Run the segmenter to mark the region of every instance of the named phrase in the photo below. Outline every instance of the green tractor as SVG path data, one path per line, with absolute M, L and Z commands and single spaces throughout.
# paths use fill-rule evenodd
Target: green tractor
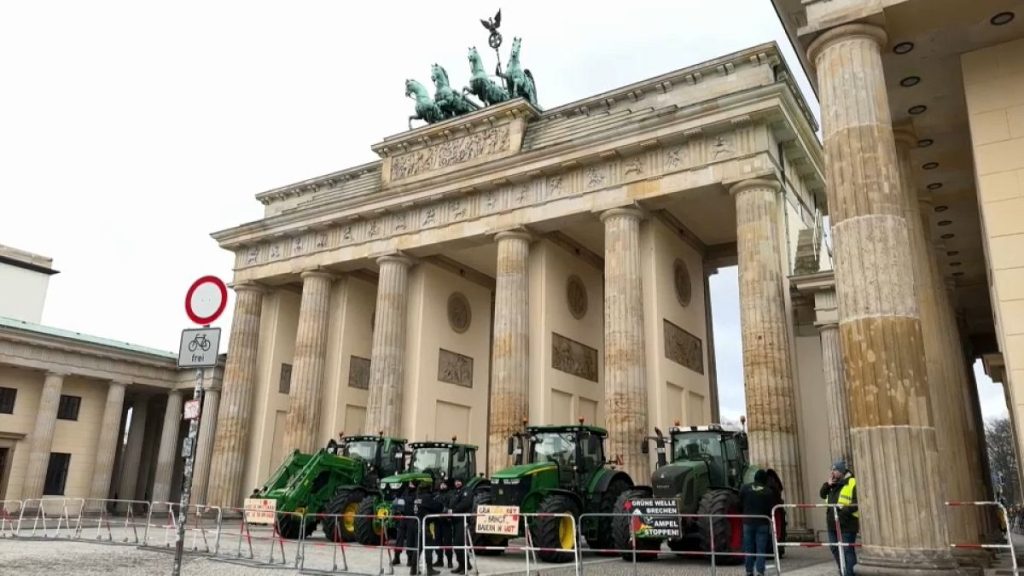
M 451 483 L 459 479 L 474 492 L 475 503 L 486 503 L 490 495 L 490 482 L 477 473 L 476 462 L 477 446 L 457 443 L 453 437 L 452 442 L 417 442 L 409 444 L 409 464 L 405 470 L 379 479 L 379 491 L 365 497 L 360 501 L 355 525 L 357 540 L 364 544 L 380 544 L 384 538 L 395 536 L 390 532 L 398 526 L 390 520 L 394 501 L 408 484 L 425 485 L 435 487 L 442 482 Z
M 296 450 L 291 453 L 262 487 L 256 489 L 249 498 L 259 500 L 275 500 L 276 511 L 290 514 L 278 514 L 278 530 L 283 537 L 293 539 L 298 537 L 304 526 L 306 537 L 312 534 L 318 522 L 315 515 L 320 513 L 335 514 L 341 513 L 354 514 L 355 510 L 345 506 L 345 495 L 376 491 L 377 479 L 382 476 L 392 474 L 401 469 L 405 440 L 380 436 L 341 437 L 339 442 L 331 440 L 326 447 L 313 454 L 306 454 Z M 346 518 L 338 527 L 332 518 L 323 521 L 323 532 L 329 538 L 354 539 L 354 525 Z M 307 514 L 302 522 L 296 514 Z
M 633 483 L 627 473 L 608 468 L 604 453 L 604 441 L 608 433 L 600 427 L 583 425 L 582 420 L 579 426 L 526 426 L 525 431 L 508 438 L 508 454 L 514 456 L 514 466 L 492 474 L 494 505 L 518 506 L 521 513 L 570 514 L 577 522 L 583 513 L 611 513 L 621 494 L 632 488 Z M 573 560 L 576 538 L 573 522 L 565 517 L 542 517 L 532 519 L 530 526 L 533 544 L 542 549 L 536 554 L 544 562 L 567 562 Z M 612 547 L 611 517 L 594 517 L 584 521 L 578 529 L 592 548 L 608 549 Z M 520 523 L 520 534 L 524 534 L 524 525 Z
M 324 535 L 331 540 L 349 542 L 359 540 L 359 523 L 357 514 L 361 513 L 360 506 L 364 500 L 380 497 L 379 483 L 380 479 L 403 472 L 406 440 L 380 435 L 346 436 L 341 435 L 340 442 L 331 441 L 328 446 L 328 451 L 338 456 L 358 462 L 362 467 L 362 473 L 359 478 L 352 482 L 338 485 L 326 505 L 322 508 L 322 512 L 332 515 L 324 520 L 322 524 Z
M 667 440 L 660 430 L 655 428 L 656 435 L 645 440 L 640 448 L 643 453 L 648 453 L 648 441 L 653 440 L 656 446 L 658 467 L 652 474 L 652 485 L 635 487 L 621 494 L 614 507 L 617 512 L 635 514 L 632 518 L 616 517 L 613 526 L 614 546 L 621 550 L 631 549 L 631 538 L 634 533 L 638 560 L 654 560 L 665 536 L 650 534 L 645 528 L 645 521 L 639 507 L 634 508 L 633 501 L 639 499 L 673 499 L 679 514 L 739 514 L 739 490 L 744 483 L 751 481 L 756 468 L 748 464 L 746 434 L 741 431 L 728 431 L 718 425 L 677 427 L 670 428 L 670 436 Z M 709 518 L 685 518 L 681 521 L 679 538 L 668 538 L 669 549 L 677 552 L 712 551 L 712 533 L 715 552 L 742 552 L 742 520 L 738 518 L 716 519 L 712 522 Z M 726 563 L 739 557 L 729 556 L 719 562 Z M 667 447 L 671 449 L 671 463 L 666 458 Z M 632 560 L 632 552 L 622 554 L 623 558 Z

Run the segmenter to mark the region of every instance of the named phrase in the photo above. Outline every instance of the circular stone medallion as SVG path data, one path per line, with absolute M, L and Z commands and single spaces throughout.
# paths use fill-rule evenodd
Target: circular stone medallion
M 681 306 L 685 307 L 689 305 L 691 298 L 691 279 L 687 268 L 684 262 L 679 259 L 675 259 L 673 266 L 673 271 L 674 285 L 677 298 Z
M 587 292 L 583 281 L 576 275 L 571 275 L 568 280 L 567 289 L 567 300 L 569 309 L 574 318 L 579 319 L 583 318 L 587 311 L 588 305 Z
M 448 320 L 451 327 L 456 333 L 463 333 L 469 328 L 471 321 L 471 308 L 467 297 L 463 294 L 459 292 L 453 292 L 449 297 L 447 305 Z

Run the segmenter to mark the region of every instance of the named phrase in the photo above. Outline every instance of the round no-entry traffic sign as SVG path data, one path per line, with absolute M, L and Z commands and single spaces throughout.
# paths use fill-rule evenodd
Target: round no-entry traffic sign
M 201 277 L 192 284 L 187 293 L 185 300 L 186 313 L 193 322 L 200 325 L 208 325 L 217 319 L 224 312 L 227 302 L 227 288 L 224 282 L 212 275 Z

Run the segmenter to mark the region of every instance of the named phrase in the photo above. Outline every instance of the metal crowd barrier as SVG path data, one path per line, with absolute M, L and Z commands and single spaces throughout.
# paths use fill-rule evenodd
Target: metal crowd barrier
M 80 520 L 76 528 L 74 539 L 82 539 L 85 532 L 92 530 L 91 539 L 98 543 L 124 545 L 144 545 L 149 526 L 147 521 L 150 504 L 144 501 L 104 499 L 85 499 Z M 122 518 L 114 511 L 125 503 L 127 508 Z M 134 510 L 141 507 L 144 513 L 136 517 Z M 143 532 L 140 538 L 140 528 Z
M 768 516 L 735 514 L 642 514 L 644 518 L 676 518 L 685 531 L 686 519 L 708 518 L 708 523 L 710 550 L 706 551 L 696 550 L 687 550 L 685 554 L 695 556 L 706 556 L 710 558 L 710 572 L 713 576 L 717 574 L 718 558 L 722 556 L 745 559 L 750 556 L 774 559 L 777 572 L 781 575 L 781 567 L 773 518 Z M 715 550 L 714 528 L 716 519 L 727 521 L 731 519 L 764 519 L 770 524 L 771 552 L 764 554 Z M 659 549 L 650 549 L 638 548 L 635 531 L 630 524 L 630 547 L 626 549 L 608 548 L 587 548 L 593 552 L 614 554 L 622 556 L 630 555 L 633 574 L 638 575 L 637 558 L 647 555 L 659 555 L 661 551 L 661 540 L 658 540 Z M 580 516 L 578 523 L 582 526 L 586 518 L 617 517 L 625 517 L 631 521 L 636 514 L 631 513 L 585 513 Z M 582 531 L 577 537 L 582 539 Z
M 1006 543 L 1002 544 L 968 543 L 950 543 L 951 548 L 970 549 L 1009 549 L 1011 558 L 1013 574 L 1018 575 L 1018 566 L 1015 552 L 1009 527 L 1009 516 L 1007 510 L 1001 503 L 994 501 L 948 501 L 944 504 L 950 508 L 955 508 L 968 506 L 983 507 L 997 507 L 1003 519 L 1007 526 L 1006 539 Z
M 469 518 L 488 517 L 497 516 L 494 514 L 465 513 L 461 514 L 433 514 L 425 516 L 420 522 L 420 545 L 422 552 L 418 560 L 421 573 L 425 573 L 425 562 L 429 551 L 437 551 L 462 549 L 467 560 L 472 562 L 474 569 L 478 571 L 475 552 L 483 550 L 500 550 L 508 552 L 520 551 L 525 553 L 527 575 L 531 574 L 534 566 L 538 564 L 535 554 L 542 551 L 554 551 L 570 553 L 576 576 L 581 576 L 581 559 L 579 543 L 579 529 L 575 518 L 570 514 L 528 513 L 502 514 L 501 517 L 515 517 L 517 523 L 522 519 L 525 545 L 485 546 L 473 544 L 469 524 Z M 567 518 L 571 523 L 574 536 L 574 547 L 570 550 L 538 547 L 534 545 L 530 525 L 530 519 L 538 520 L 544 518 Z M 429 521 L 440 519 L 461 519 L 464 529 L 466 529 L 464 545 L 451 547 L 427 544 L 427 525 Z M 535 557 L 531 566 L 531 556 Z
M 306 517 L 303 513 L 293 512 L 269 512 L 264 510 L 228 507 L 220 507 L 218 513 L 221 520 L 214 547 L 213 559 L 250 565 L 273 566 L 281 567 L 291 565 L 297 569 L 301 561 L 302 542 L 305 538 Z M 282 525 L 299 522 L 298 538 L 290 539 L 282 535 Z M 229 523 L 222 519 L 229 515 L 239 517 L 238 530 L 232 530 Z M 269 524 L 266 523 L 268 513 L 272 517 Z M 233 554 L 229 551 L 233 547 Z
M 772 509 L 773 527 L 773 536 L 776 542 L 776 552 L 779 546 L 812 548 L 819 547 L 832 548 L 834 547 L 838 549 L 835 555 L 838 559 L 841 574 L 846 575 L 846 561 L 843 547 L 857 548 L 861 547 L 861 543 L 843 543 L 838 513 L 833 515 L 834 521 L 833 529 L 836 536 L 836 542 L 780 542 L 775 538 L 776 530 L 774 519 L 777 510 L 781 508 L 807 509 L 828 508 L 835 508 L 837 512 L 842 506 L 838 504 L 817 503 L 815 504 L 779 504 Z
M 24 503 L 20 500 L 0 500 L 0 539 L 7 539 L 17 537 L 21 522 L 22 515 L 24 511 Z
M 341 536 L 339 527 L 346 517 L 354 520 L 362 518 L 378 523 L 382 519 L 375 514 L 367 515 L 354 514 L 354 515 L 318 513 L 304 516 L 314 519 L 320 526 L 324 526 L 326 521 L 333 519 L 334 531 L 328 536 L 325 532 L 323 540 L 304 538 L 300 544 L 299 563 L 298 568 L 302 574 L 332 574 L 340 572 L 345 574 L 370 576 L 391 575 L 395 573 L 392 562 L 395 553 L 417 551 L 415 547 L 405 547 L 402 542 L 390 542 L 388 534 L 388 527 L 382 525 L 378 542 L 373 544 L 363 544 L 356 541 L 345 541 Z M 365 567 L 350 567 L 347 551 L 353 549 L 369 549 L 377 552 L 377 562 L 374 572 Z M 329 568 L 310 565 L 310 555 L 306 553 L 308 548 L 326 548 L 331 550 L 331 564 Z M 390 515 L 386 517 L 386 523 L 413 522 L 419 525 L 419 520 L 416 516 Z M 341 557 L 341 566 L 339 569 L 338 560 L 339 553 Z
M 63 537 L 73 539 L 78 531 L 85 502 L 83 498 L 41 498 L 23 500 L 24 506 L 18 530 L 18 537 L 25 538 L 33 538 L 54 539 Z M 23 534 L 26 520 L 30 520 L 32 524 L 31 533 L 27 535 Z M 25 512 L 31 514 L 31 518 L 25 518 Z M 49 532 L 52 526 L 53 532 Z
M 191 536 L 191 542 L 184 547 L 189 551 L 207 554 L 216 554 L 219 543 L 222 520 L 222 511 L 220 507 L 213 507 L 200 504 L 190 504 L 187 511 L 186 534 Z M 178 518 L 181 507 L 179 502 L 152 502 L 148 507 L 145 535 L 142 546 L 173 548 L 177 541 Z M 162 530 L 163 538 L 159 544 L 155 544 L 149 539 L 154 530 Z M 213 523 L 212 528 L 207 525 L 212 519 Z M 165 522 L 159 522 L 159 518 L 165 518 Z M 158 523 L 153 523 L 155 517 Z

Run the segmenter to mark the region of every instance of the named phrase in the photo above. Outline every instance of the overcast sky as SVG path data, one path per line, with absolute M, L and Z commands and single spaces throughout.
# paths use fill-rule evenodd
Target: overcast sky
M 0 4 L 0 210 L 0 243 L 52 257 L 60 273 L 51 280 L 43 323 L 168 350 L 176 349 L 180 329 L 187 326 L 182 297 L 191 281 L 205 273 L 231 279 L 232 256 L 216 246 L 209 233 L 261 218 L 262 206 L 252 197 L 259 192 L 376 159 L 369 146 L 405 129 L 412 102 L 404 97 L 404 79 L 415 78 L 428 85 L 431 63 L 444 64 L 455 83 L 466 82 L 466 47 L 479 46 L 489 69 L 495 64 L 479 19 L 492 15 L 500 4 L 476 1 L 415 2 L 294 2 L 225 1 L 125 2 L 37 1 Z M 818 107 L 769 0 L 678 0 L 605 4 L 574 2 L 505 2 L 502 29 L 507 45 L 515 35 L 523 38 L 522 60 L 537 79 L 540 104 L 548 108 L 765 42 L 777 41 L 815 111 Z M 744 412 L 735 268 L 712 277 L 714 327 L 723 415 L 734 417 Z M 985 380 L 981 386 L 986 414 L 1006 413 L 1000 387 Z M 230 309 L 218 325 L 230 327 Z

